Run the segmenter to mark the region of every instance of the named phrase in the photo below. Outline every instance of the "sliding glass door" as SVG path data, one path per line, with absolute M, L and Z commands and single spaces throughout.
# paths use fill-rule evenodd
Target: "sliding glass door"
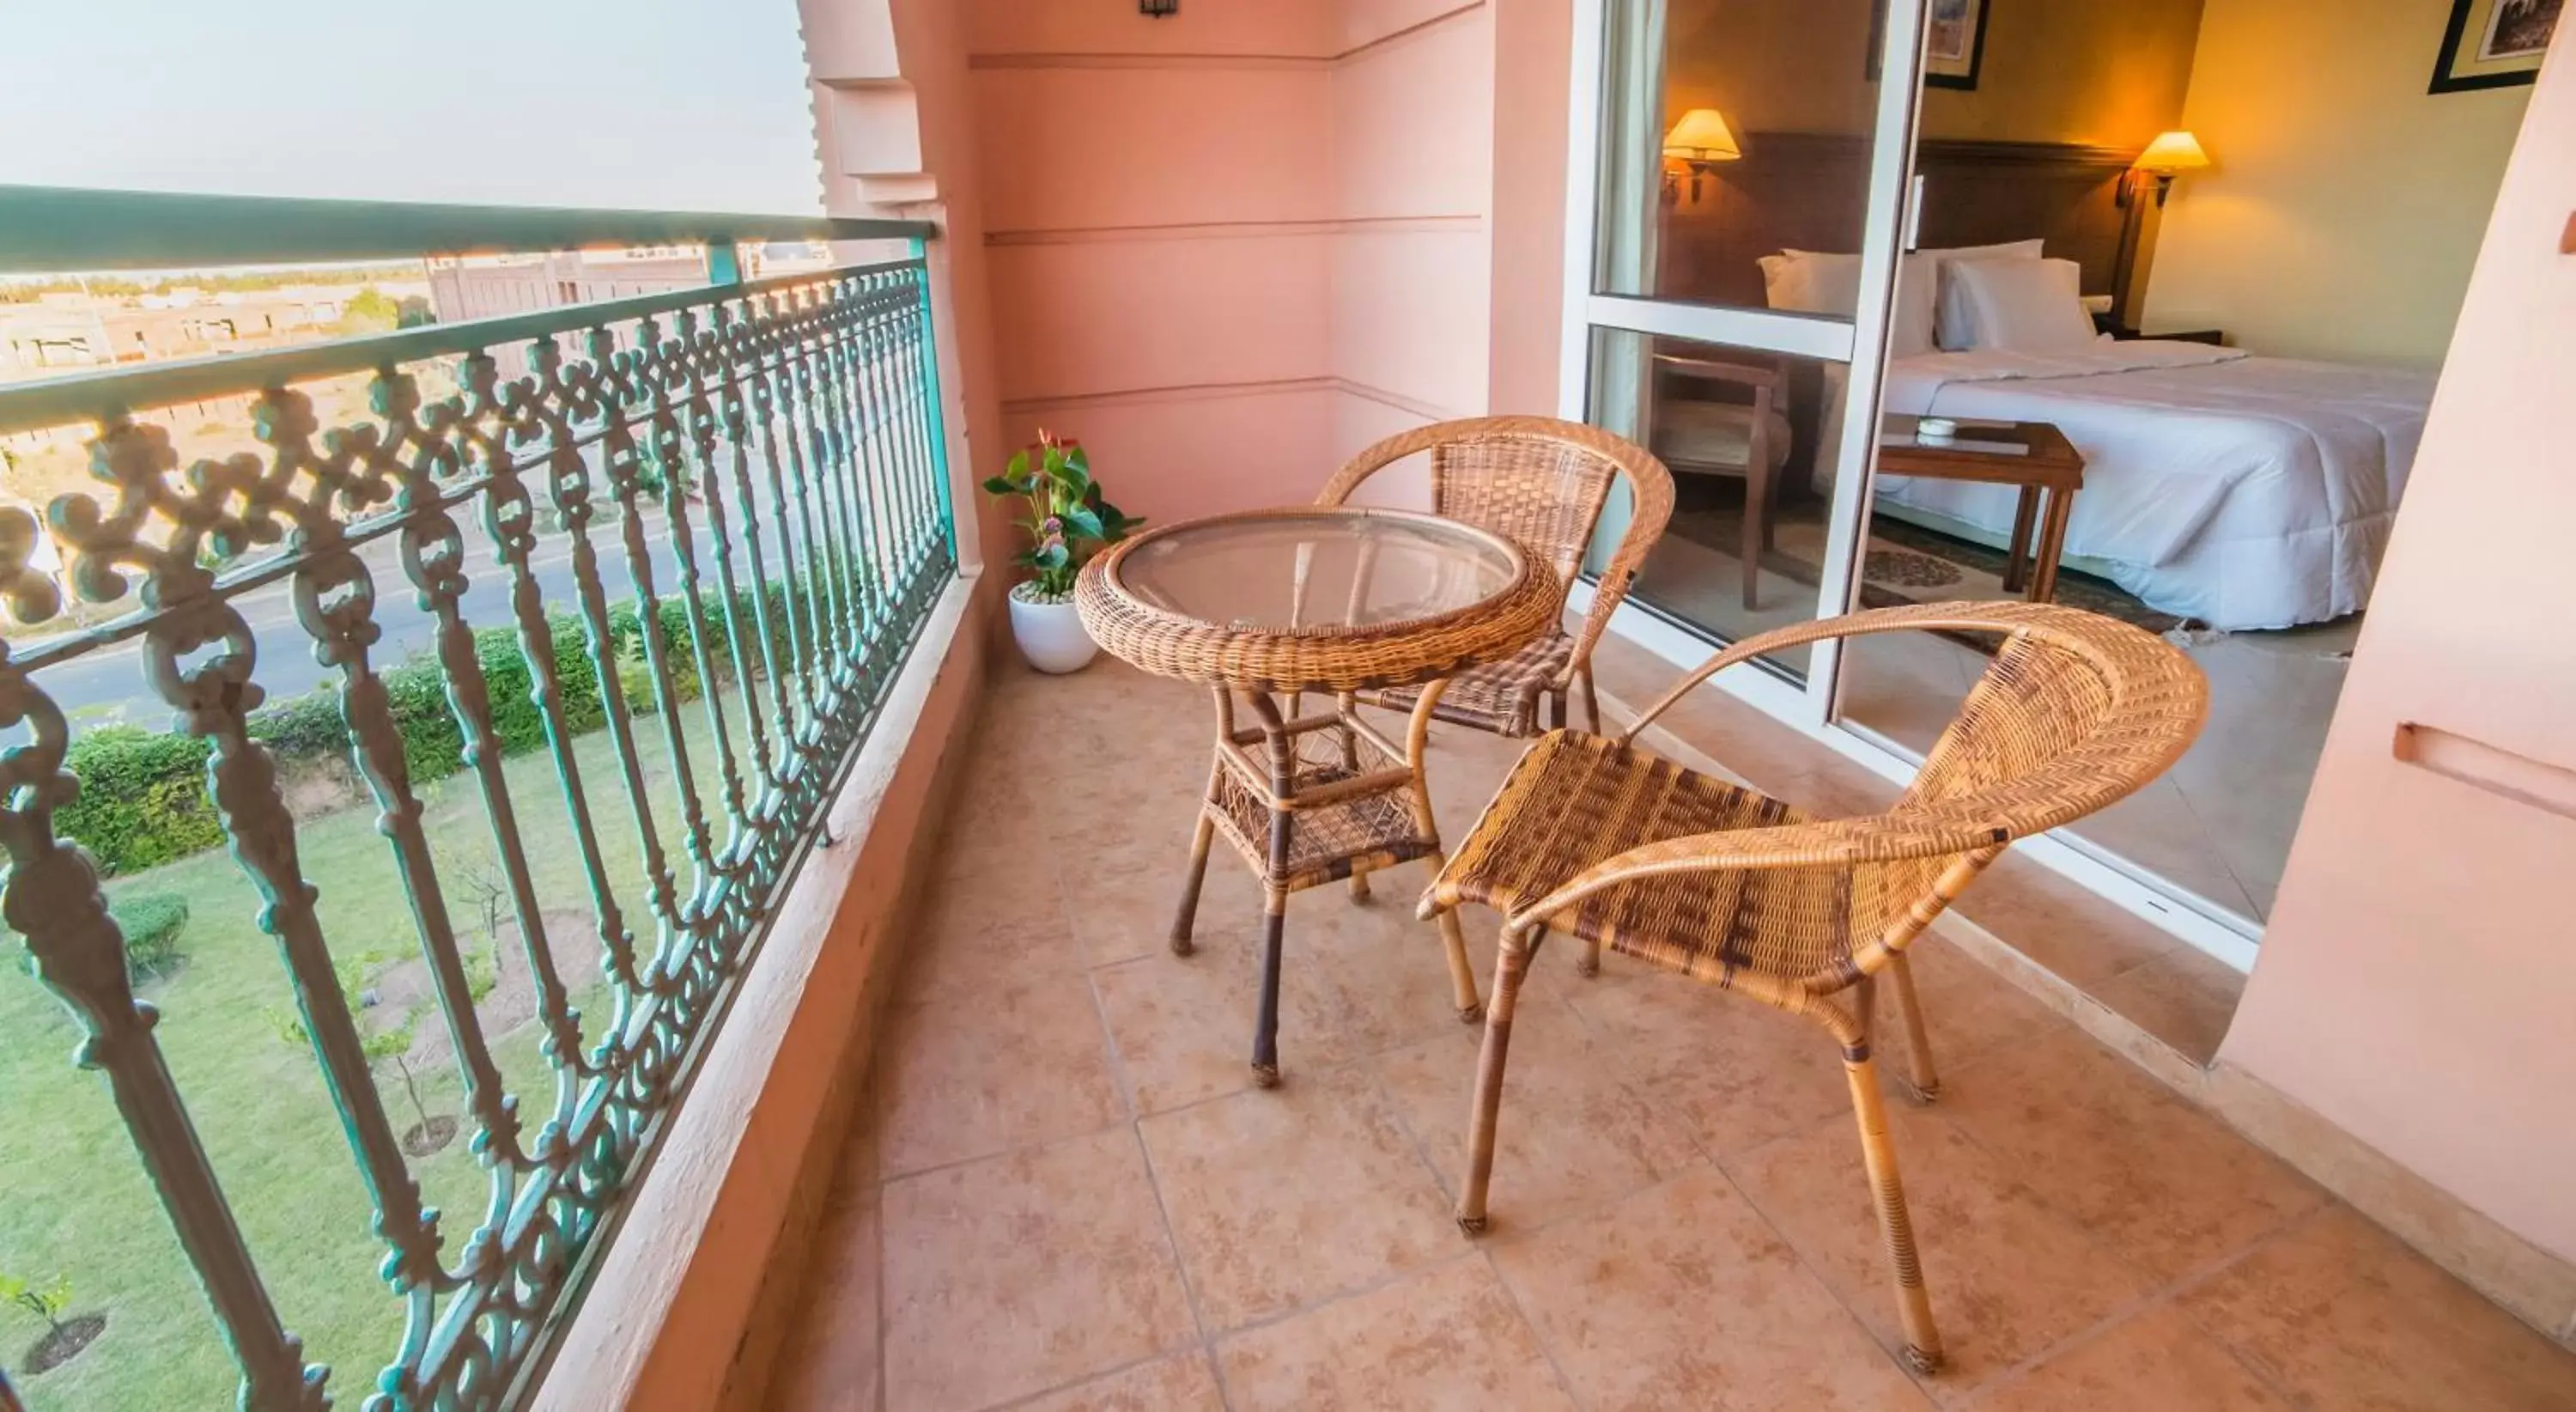
M 2021 595 L 2036 564 L 1959 540 L 1955 527 L 1929 514 L 1948 502 L 1878 466 L 1883 413 L 1919 410 L 1888 391 L 1889 358 L 1934 352 L 1940 262 L 2045 247 L 2107 314 L 2124 290 L 2140 229 L 2127 193 L 2131 151 L 2062 141 L 1995 140 L 1951 92 L 1940 139 L 1918 142 L 1928 64 L 1951 90 L 1972 86 L 1985 41 L 1980 8 L 1932 0 L 1578 0 L 1562 376 L 1564 411 L 1649 445 L 1676 473 L 1675 519 L 1633 588 L 1622 629 L 1680 662 L 1769 628 L 1891 602 Z M 1973 642 L 1887 640 L 1797 649 L 1728 686 L 1889 777 L 1908 777 L 1988 660 Z M 2102 833 L 2035 840 L 2026 851 L 2237 965 L 2249 964 L 2257 926 L 2174 850 L 2132 845 L 2173 835 L 2142 795 Z M 2050 522 L 2036 493 L 2026 497 L 2030 551 L 2049 548 Z M 1969 487 L 1961 504 L 2004 498 L 2003 524 L 2013 528 L 2012 486 Z
M 1592 0 L 1578 6 L 1576 127 L 1571 194 L 1589 218 L 1570 221 L 1566 331 L 1568 411 L 1652 447 L 1677 475 L 1674 525 L 1647 564 L 1631 599 L 1673 631 L 1717 641 L 1844 610 L 1852 595 L 1853 528 L 1869 468 L 1892 285 L 1902 249 L 1920 0 Z M 1831 648 L 1800 649 L 1773 662 L 1765 690 L 1776 710 L 1817 726 L 1827 720 L 1834 677 Z

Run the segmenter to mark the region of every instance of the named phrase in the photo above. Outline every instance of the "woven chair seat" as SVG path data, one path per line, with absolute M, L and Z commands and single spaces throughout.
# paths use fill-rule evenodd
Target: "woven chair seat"
M 1779 801 L 1600 737 L 1561 731 L 1546 736 L 1524 755 L 1443 875 L 1462 898 L 1508 913 L 1538 901 L 1585 869 L 1640 845 L 1673 838 L 1807 822 L 1809 816 Z M 1585 900 L 1555 927 L 1665 969 L 1724 984 L 1747 969 L 1792 982 L 1846 965 L 1850 952 L 1849 873 L 1797 869 L 1676 874 L 1610 888 Z
M 1559 630 L 1544 636 L 1513 655 L 1453 676 L 1433 711 L 1434 719 L 1513 737 L 1538 735 L 1540 701 L 1566 674 L 1575 648 L 1573 638 Z M 1363 693 L 1361 699 L 1368 704 L 1393 711 L 1410 711 L 1418 698 L 1418 689 L 1406 687 Z

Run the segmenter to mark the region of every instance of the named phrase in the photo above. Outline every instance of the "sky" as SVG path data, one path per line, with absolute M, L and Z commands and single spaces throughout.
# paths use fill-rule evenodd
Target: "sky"
M 820 186 L 795 0 L 41 0 L 0 0 L 0 183 L 495 204 L 809 214 L 820 211 Z

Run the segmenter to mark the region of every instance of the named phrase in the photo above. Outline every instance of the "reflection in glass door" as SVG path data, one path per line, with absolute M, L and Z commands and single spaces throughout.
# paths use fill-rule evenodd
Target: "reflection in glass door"
M 1868 466 L 1868 440 L 1851 429 L 1873 425 L 1891 282 L 1900 246 L 1920 0 L 1600 0 L 1578 7 L 1578 40 L 1599 46 L 1577 63 L 1602 81 L 1577 97 L 1576 181 L 1593 217 L 1569 260 L 1567 385 L 1579 415 L 1652 447 L 1676 473 L 1676 517 L 1631 598 L 1694 634 L 1724 640 L 1842 610 L 1851 592 L 1849 525 Z M 1802 719 L 1821 723 L 1832 648 L 1802 649 L 1770 663 Z
M 1628 630 L 1675 661 L 1697 661 L 1707 644 L 1887 602 L 2020 594 L 2033 568 L 1971 564 L 1994 582 L 1933 582 L 1968 557 L 1914 552 L 1922 528 L 1875 515 L 1883 411 L 1917 410 L 1889 404 L 1891 360 L 1936 350 L 1945 260 L 1992 261 L 2011 236 L 2038 236 L 2115 320 L 2135 222 L 2068 224 L 2070 212 L 2126 177 L 2130 154 L 2070 145 L 2045 174 L 2025 169 L 2022 145 L 1963 127 L 1958 93 L 1924 100 L 1926 23 L 1953 10 L 1933 0 L 1578 0 L 1563 359 L 1564 411 L 1647 444 L 1676 472 L 1675 518 L 1629 594 Z M 1972 642 L 1871 643 L 1855 648 L 1818 643 L 1726 684 L 1765 709 L 1895 778 L 1906 778 L 1986 661 Z M 2250 958 L 2250 928 L 2170 859 L 2096 833 L 2093 842 L 2050 835 L 2024 851 L 2240 965 Z M 1956 23 L 1937 38 L 1944 85 L 1967 90 L 1981 56 L 1975 31 Z M 2115 826 L 2151 807 L 2140 803 L 2092 822 Z M 1947 136 L 1917 145 L 1926 112 Z M 2033 514 L 2031 551 L 2046 532 L 2045 513 Z M 2018 486 L 1978 487 L 2011 503 Z

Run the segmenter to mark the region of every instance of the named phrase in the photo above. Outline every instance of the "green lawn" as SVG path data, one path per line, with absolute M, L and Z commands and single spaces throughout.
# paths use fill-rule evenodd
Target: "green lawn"
M 338 1405 L 358 1406 L 399 1336 L 403 1308 L 375 1274 L 385 1249 L 369 1228 L 372 1209 L 310 1049 L 281 1040 L 271 1014 L 292 1008 L 277 944 L 257 928 L 257 894 L 229 853 L 219 849 L 109 884 L 111 895 L 133 888 L 181 891 L 192 906 L 181 968 L 143 991 L 161 1013 L 157 1034 L 280 1314 L 313 1361 L 329 1364 Z M 0 1271 L 35 1278 L 70 1275 L 76 1312 L 108 1315 L 105 1333 L 71 1363 L 21 1383 L 37 1412 L 151 1412 L 232 1406 L 237 1379 L 205 1299 L 143 1172 L 103 1079 L 70 1064 L 79 1029 L 52 995 L 25 973 L 13 938 L 0 965 Z M 304 873 L 318 885 L 320 917 L 335 957 L 419 952 L 410 914 L 371 806 L 307 818 L 297 831 Z M 550 756 L 540 751 L 505 767 L 540 893 L 548 910 L 589 910 L 589 895 Z M 581 740 L 577 754 L 620 903 L 642 947 L 652 943 L 636 830 L 604 731 Z M 500 877 L 475 779 L 463 773 L 425 788 L 426 822 L 443 879 L 479 866 Z M 490 1186 L 461 1133 L 448 1148 L 413 1165 L 428 1200 L 443 1211 L 444 1254 L 451 1264 L 482 1214 Z M 531 1136 L 554 1106 L 554 1083 L 532 1023 L 493 1040 Z M 667 847 L 684 894 L 691 881 L 658 720 L 635 721 Z M 722 808 L 702 705 L 684 708 L 701 797 Z M 44 1327 L 33 1316 L 0 1310 L 0 1364 L 17 1367 Z M 565 975 L 593 1039 L 609 1017 L 606 987 L 596 972 Z M 431 1113 L 463 1115 L 453 1062 L 421 1080 Z M 389 1065 L 378 1081 L 399 1133 L 415 1120 Z M 480 910 L 448 888 L 459 932 L 480 944 Z M 516 949 L 504 949 L 504 967 L 525 965 Z

